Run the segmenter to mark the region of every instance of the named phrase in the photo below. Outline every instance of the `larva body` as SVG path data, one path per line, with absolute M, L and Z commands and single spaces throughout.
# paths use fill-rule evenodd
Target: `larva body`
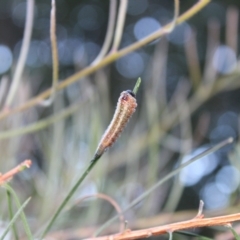
M 99 157 L 111 146 L 112 146 L 119 136 L 125 127 L 130 118 L 136 110 L 137 104 L 136 100 L 135 95 L 131 90 L 127 90 L 127 91 L 122 92 L 118 100 L 117 106 L 112 120 L 110 124 L 102 137 L 95 154 L 95 157 Z

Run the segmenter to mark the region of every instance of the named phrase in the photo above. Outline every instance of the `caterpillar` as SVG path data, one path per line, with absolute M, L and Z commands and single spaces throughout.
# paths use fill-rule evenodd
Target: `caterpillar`
M 107 129 L 103 135 L 100 141 L 96 151 L 95 154 L 94 159 L 96 159 L 100 158 L 105 151 L 114 144 L 117 139 L 118 138 L 125 127 L 127 123 L 135 111 L 137 106 L 136 97 L 135 93 L 134 92 L 130 90 L 126 90 L 121 93 L 119 98 L 113 118 L 110 123 Z

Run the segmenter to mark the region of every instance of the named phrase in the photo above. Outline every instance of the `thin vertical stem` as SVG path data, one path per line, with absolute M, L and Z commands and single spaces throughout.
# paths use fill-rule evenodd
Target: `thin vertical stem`
M 31 199 L 31 197 L 29 197 L 20 207 L 16 213 L 12 218 L 8 225 L 6 227 L 0 239 L 1 240 L 3 240 L 6 236 L 8 232 L 11 227 L 11 225 L 12 227 L 19 216 L 20 215 L 23 213 L 23 209 L 24 209 Z M 31 240 L 32 239 L 34 238 L 27 238 Z
M 29 240 L 33 240 L 33 237 L 26 217 L 24 211 L 21 211 L 20 215 L 22 220 L 25 231 Z M 7 190 L 8 191 L 10 192 L 14 199 L 18 209 L 22 209 L 21 204 L 17 195 L 11 186 L 7 184 L 4 184 L 4 186 Z
M 6 100 L 5 107 L 5 108 L 9 108 L 10 107 L 12 103 L 19 85 L 24 67 L 26 60 L 29 48 L 33 25 L 34 15 L 34 0 L 27 0 L 26 19 L 25 21 L 24 34 L 22 45 L 20 52 L 20 54 L 15 71 L 10 89 Z
M 91 65 L 96 65 L 106 54 L 109 49 L 111 42 L 113 37 L 114 29 L 116 14 L 117 4 L 116 0 L 110 0 L 109 13 L 108 25 L 106 34 L 104 42 L 102 48 L 100 52 L 96 58 L 92 63 Z
M 97 161 L 100 157 L 97 159 L 96 157 L 95 159 L 91 161 L 89 165 L 80 178 L 75 184 L 65 198 L 62 203 L 59 207 L 56 212 L 53 216 L 45 229 L 42 234 L 40 238 L 41 239 L 43 239 L 48 232 L 51 228 L 59 215 L 66 205 L 77 189 L 90 172 L 97 162 Z
M 168 29 L 167 28 L 167 32 L 172 32 L 174 29 L 177 23 L 178 15 L 179 17 L 180 7 L 179 0 L 174 0 L 174 14 L 173 19 Z
M 53 72 L 52 79 L 53 77 L 52 84 L 51 94 L 50 98 L 40 103 L 43 106 L 47 106 L 51 105 L 54 99 L 56 92 L 57 89 L 56 88 L 58 83 L 59 75 L 59 71 L 58 52 L 57 44 L 56 27 L 56 5 L 55 0 L 52 0 L 52 4 L 50 22 L 50 36 L 52 52 L 52 58 Z
M 135 95 L 136 95 L 140 86 L 141 82 L 141 78 L 139 77 L 134 87 L 133 92 Z
M 112 51 L 117 51 L 119 47 L 121 40 L 124 26 L 126 15 L 127 8 L 128 4 L 128 0 L 121 0 L 120 3 L 118 17 L 116 27 L 115 33 L 114 40 L 112 48 L 111 52 Z
M 9 216 L 10 220 L 13 219 L 13 214 L 12 203 L 11 194 L 7 189 L 7 194 L 8 206 Z M 12 229 L 15 240 L 18 240 L 19 239 L 17 231 L 15 224 L 14 222 L 12 225 Z

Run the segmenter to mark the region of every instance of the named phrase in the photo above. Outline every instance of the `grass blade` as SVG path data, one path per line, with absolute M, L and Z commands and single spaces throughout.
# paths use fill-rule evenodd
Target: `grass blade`
M 215 240 L 213 238 L 209 238 L 204 236 L 201 236 L 201 235 L 190 232 L 184 231 L 176 231 L 178 232 L 174 232 L 174 236 L 176 234 L 177 236 L 177 234 L 181 235 L 190 236 L 197 237 L 198 240 Z
M 23 213 L 23 210 L 29 202 L 31 198 L 30 196 L 20 207 L 9 223 L 0 239 L 1 240 L 3 240 L 7 234 L 11 227 L 13 227 L 13 226 L 15 222 L 19 216 L 19 215 Z
M 8 208 L 10 220 L 13 219 L 14 215 L 13 214 L 12 203 L 11 194 L 7 189 L 7 194 Z M 19 238 L 17 232 L 16 225 L 15 227 L 14 221 L 11 226 L 12 226 L 13 233 L 15 240 L 18 240 Z
M 29 239 L 33 239 L 33 237 L 26 217 L 24 211 L 21 211 L 20 213 L 21 217 L 24 227 L 26 234 L 28 238 Z M 11 186 L 7 184 L 2 185 L 10 192 L 14 199 L 18 209 L 22 208 L 21 207 L 21 204 L 17 195 Z
M 141 78 L 139 77 L 134 87 L 133 92 L 135 95 L 136 95 L 140 86 L 141 82 Z
M 240 237 L 231 225 L 230 223 L 228 227 L 230 228 L 230 229 L 236 240 L 240 240 Z

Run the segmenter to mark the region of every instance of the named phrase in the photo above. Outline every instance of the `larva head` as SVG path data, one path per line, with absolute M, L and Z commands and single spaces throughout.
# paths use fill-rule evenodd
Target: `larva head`
M 132 97 L 136 98 L 136 96 L 132 90 L 126 90 L 126 92 L 128 92 Z
M 127 102 L 133 100 L 133 99 L 136 100 L 135 98 L 135 94 L 130 90 L 125 90 L 127 91 L 123 91 L 120 96 L 120 99 Z
M 126 90 L 127 91 L 123 91 L 121 94 L 119 99 L 122 103 L 123 104 L 126 106 L 128 106 L 128 108 L 133 110 L 134 113 L 136 106 L 137 108 L 137 104 L 136 100 L 135 95 L 131 90 Z M 131 111 L 130 109 L 129 111 Z

